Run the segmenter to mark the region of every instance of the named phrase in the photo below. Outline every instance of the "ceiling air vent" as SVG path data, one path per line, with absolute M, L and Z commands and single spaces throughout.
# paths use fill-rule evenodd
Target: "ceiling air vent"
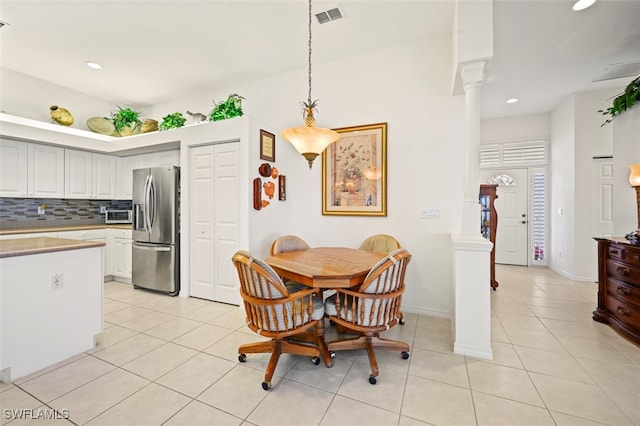
M 640 61 L 631 61 L 633 62 L 617 63 L 608 65 L 592 80 L 593 82 L 609 80 L 629 77 L 633 77 L 640 74 Z
M 323 12 L 317 13 L 315 15 L 319 23 L 322 24 L 340 19 L 344 17 L 340 9 L 336 7 Z

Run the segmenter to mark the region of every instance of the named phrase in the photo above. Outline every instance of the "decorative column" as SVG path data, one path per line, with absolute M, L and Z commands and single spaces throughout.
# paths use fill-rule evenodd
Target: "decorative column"
M 480 123 L 480 89 L 483 79 L 485 61 L 463 65 L 461 72 L 465 94 L 465 141 L 464 194 L 462 234 L 452 235 L 452 243 L 454 251 L 454 353 L 489 359 L 493 358 L 491 344 L 490 285 L 490 254 L 493 244 L 482 237 L 480 233 L 479 179 Z
M 480 134 L 480 90 L 483 80 L 484 62 L 477 62 L 463 66 L 461 73 L 465 95 L 465 142 L 464 195 L 463 233 L 479 236 L 480 232 L 479 220 L 480 216 L 479 193 Z

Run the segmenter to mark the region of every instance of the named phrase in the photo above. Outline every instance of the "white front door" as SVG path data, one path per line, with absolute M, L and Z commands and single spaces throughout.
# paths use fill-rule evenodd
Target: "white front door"
M 239 143 L 227 143 L 190 148 L 190 257 L 189 261 L 190 273 L 190 296 L 240 305 L 240 298 L 236 273 L 231 260 L 232 255 L 238 250 L 240 233 L 239 224 L 240 202 L 239 195 Z
M 507 170 L 481 170 L 480 177 L 482 183 L 489 183 L 492 178 L 499 186 L 497 190 L 497 198 L 495 204 L 498 220 L 498 224 L 496 232 L 496 251 L 495 262 L 500 264 L 523 265 L 528 265 L 528 237 L 529 233 L 528 200 L 528 169 L 509 169 Z

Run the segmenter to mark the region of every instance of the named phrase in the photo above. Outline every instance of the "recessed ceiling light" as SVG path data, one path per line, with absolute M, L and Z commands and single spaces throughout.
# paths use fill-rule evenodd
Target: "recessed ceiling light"
M 85 61 L 86 65 L 90 68 L 98 70 L 102 69 L 102 66 L 99 64 L 95 62 L 91 61 Z
M 574 4 L 572 8 L 574 11 L 578 11 L 583 10 L 593 5 L 596 1 L 597 0 L 577 0 Z
M 511 98 L 505 101 L 507 102 L 505 103 L 510 104 L 517 103 L 518 101 L 518 99 L 516 98 Z

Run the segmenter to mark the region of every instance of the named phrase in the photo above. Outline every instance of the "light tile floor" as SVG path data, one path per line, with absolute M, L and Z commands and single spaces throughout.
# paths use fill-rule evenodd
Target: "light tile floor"
M 596 302 L 597 284 L 572 282 L 544 268 L 498 266 L 499 289 L 492 293 L 493 362 L 452 354 L 451 323 L 444 319 L 407 314 L 407 325 L 395 327 L 386 334 L 412 343 L 411 359 L 403 361 L 398 353 L 378 352 L 382 372 L 375 387 L 368 383 L 369 366 L 365 352 L 339 352 L 331 369 L 313 365 L 308 358 L 284 355 L 278 365 L 273 389 L 267 393 L 260 388 L 268 355 L 249 354 L 246 364 L 237 362 L 237 345 L 260 339 L 244 325 L 244 313 L 237 307 L 194 299 L 172 298 L 132 289 L 130 285 L 113 282 L 105 284 L 105 328 L 95 349 L 8 384 L 0 384 L 1 424 L 178 425 L 477 425 L 640 425 L 640 348 L 590 318 Z M 69 414 L 69 420 L 13 420 L 17 409 L 33 415 Z M 329 341 L 336 333 L 329 329 Z

